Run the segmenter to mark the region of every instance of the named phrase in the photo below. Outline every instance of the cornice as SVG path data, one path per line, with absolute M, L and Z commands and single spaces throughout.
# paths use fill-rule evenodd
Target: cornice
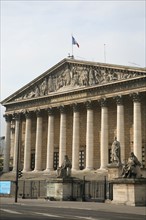
M 87 61 L 83 60 L 69 59 L 65 59 L 68 63 L 73 64 L 81 65 L 92 66 L 97 67 L 110 68 L 122 70 L 135 71 L 146 72 L 146 68 L 142 67 L 137 67 L 122 65 L 115 64 L 105 63 L 99 62 Z

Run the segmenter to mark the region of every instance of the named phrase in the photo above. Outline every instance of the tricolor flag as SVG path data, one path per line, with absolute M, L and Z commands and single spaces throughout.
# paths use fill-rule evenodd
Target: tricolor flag
M 79 46 L 79 44 L 78 43 L 72 35 L 72 45 L 77 45 L 78 48 Z

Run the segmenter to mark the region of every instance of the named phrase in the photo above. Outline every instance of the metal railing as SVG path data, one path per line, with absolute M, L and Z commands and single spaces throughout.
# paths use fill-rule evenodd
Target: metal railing
M 106 176 L 104 179 L 100 180 L 86 180 L 85 177 L 81 180 L 82 179 L 72 179 L 71 188 L 71 194 L 68 200 L 76 201 L 80 200 L 81 201 L 95 201 L 103 202 L 107 199 L 113 200 L 112 199 L 112 184 L 107 181 Z M 46 196 L 46 180 L 19 180 L 18 197 L 25 198 L 23 199 L 28 198 L 32 199 L 37 198 L 45 198 Z M 11 191 L 11 196 L 15 195 L 14 194 L 14 184 L 12 184 Z

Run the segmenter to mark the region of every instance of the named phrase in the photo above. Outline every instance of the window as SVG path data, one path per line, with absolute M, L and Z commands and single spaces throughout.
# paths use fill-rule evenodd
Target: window
M 112 161 L 112 150 L 110 149 L 108 149 L 108 163 L 111 163 Z
M 59 152 L 54 152 L 54 157 L 53 164 L 54 170 L 57 170 L 57 168 L 59 165 Z
M 31 169 L 34 170 L 35 166 L 35 153 L 31 153 Z
M 85 167 L 85 150 L 80 150 L 79 155 L 79 166 L 80 170 L 83 170 Z

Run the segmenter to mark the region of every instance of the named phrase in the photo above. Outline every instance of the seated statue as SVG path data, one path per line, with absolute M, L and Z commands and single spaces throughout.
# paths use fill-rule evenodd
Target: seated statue
M 64 178 L 72 176 L 71 175 L 71 168 L 72 166 L 70 161 L 67 155 L 65 155 L 64 158 L 64 160 L 60 168 L 59 166 L 57 169 L 57 177 L 60 178 Z
M 111 148 L 112 152 L 111 150 L 112 154 L 112 163 L 119 165 L 120 165 L 121 160 L 120 159 L 120 142 L 116 140 L 118 139 L 115 137 L 115 139 L 112 145 L 112 150 Z
M 140 177 L 142 176 L 140 170 L 141 163 L 139 162 L 137 157 L 135 156 L 133 152 L 132 153 L 131 151 L 130 156 L 128 159 L 127 163 L 123 166 L 122 175 L 123 178 L 130 178 L 134 177 L 132 178 Z

